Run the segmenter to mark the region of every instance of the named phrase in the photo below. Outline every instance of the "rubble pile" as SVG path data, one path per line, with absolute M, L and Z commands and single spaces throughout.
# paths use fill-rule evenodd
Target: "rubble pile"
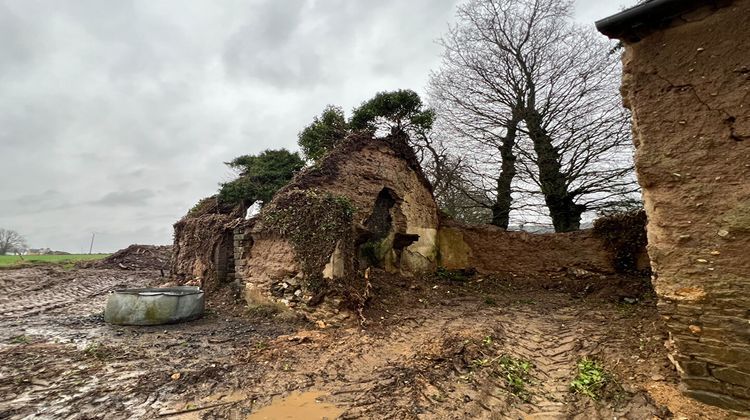
M 85 268 L 107 268 L 129 270 L 163 270 L 168 269 L 172 251 L 172 246 L 140 245 L 134 244 L 111 255 L 101 260 L 89 262 L 81 265 Z

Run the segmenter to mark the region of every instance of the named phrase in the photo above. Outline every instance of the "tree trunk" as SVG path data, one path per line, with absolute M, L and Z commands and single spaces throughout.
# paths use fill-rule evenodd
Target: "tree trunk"
M 507 128 L 507 132 L 499 149 L 501 156 L 501 172 L 497 179 L 496 199 L 492 206 L 492 219 L 491 224 L 507 230 L 509 223 L 509 216 L 512 202 L 511 191 L 512 181 L 516 174 L 515 162 L 517 157 L 513 154 L 513 149 L 515 145 L 518 124 L 520 119 L 514 116 L 508 123 Z
M 544 197 L 556 232 L 568 232 L 580 229 L 580 219 L 585 207 L 575 203 L 567 188 L 566 176 L 561 171 L 560 157 L 558 152 L 552 144 L 552 140 L 546 131 L 541 125 L 541 118 L 535 110 L 529 110 L 526 119 L 529 135 L 534 145 L 534 149 L 537 155 L 537 163 L 539 171 L 539 179 Z

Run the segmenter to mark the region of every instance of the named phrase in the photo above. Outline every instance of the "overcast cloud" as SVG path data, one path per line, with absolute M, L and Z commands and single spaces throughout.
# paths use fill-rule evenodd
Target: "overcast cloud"
M 170 1 L 84 0 L 68 1 L 0 0 L 0 227 L 16 230 L 27 238 L 30 246 L 77 252 L 86 251 L 92 231 L 98 233 L 94 251 L 113 251 L 133 243 L 170 244 L 173 223 L 200 198 L 215 193 L 218 183 L 233 176 L 222 163 L 238 155 L 282 147 L 296 149 L 296 133 L 330 102 L 349 110 L 378 91 L 405 88 L 423 91 L 430 70 L 438 66 L 440 49 L 434 42 L 452 20 L 457 0 L 362 0 Z M 587 25 L 620 9 L 618 2 L 579 0 L 576 4 L 576 18 Z

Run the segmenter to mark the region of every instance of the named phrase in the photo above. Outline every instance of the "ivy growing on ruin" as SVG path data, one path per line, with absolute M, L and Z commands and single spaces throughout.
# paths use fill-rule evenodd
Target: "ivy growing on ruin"
M 262 222 L 269 230 L 287 239 L 291 245 L 299 262 L 307 283 L 307 288 L 315 293 L 320 292 L 326 286 L 321 273 L 334 251 L 338 242 L 346 243 L 352 241 L 352 222 L 355 208 L 348 198 L 313 189 L 307 190 L 292 190 L 276 199 L 273 208 L 262 213 Z

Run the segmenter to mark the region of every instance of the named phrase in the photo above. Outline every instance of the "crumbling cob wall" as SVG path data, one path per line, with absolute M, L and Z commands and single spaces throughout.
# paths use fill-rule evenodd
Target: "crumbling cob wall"
M 234 228 L 241 220 L 239 211 L 220 211 L 215 200 L 209 199 L 203 200 L 186 215 L 174 224 L 174 236 L 173 249 L 170 265 L 171 276 L 179 283 L 183 284 L 188 283 L 201 285 L 205 289 L 210 291 L 235 278 L 235 268 L 234 253 L 235 249 Z
M 449 270 L 462 269 L 473 269 L 485 273 L 509 273 L 558 272 L 568 270 L 584 270 L 596 273 L 607 274 L 618 273 L 644 275 L 650 270 L 645 241 L 645 217 L 639 212 L 604 217 L 594 222 L 597 228 L 572 232 L 535 234 L 526 232 L 506 231 L 494 226 L 469 226 L 448 220 L 442 221 L 439 233 L 439 261 L 441 266 Z M 624 239 L 618 241 L 611 238 Z
M 659 309 L 666 319 L 675 347 L 675 356 L 687 394 L 708 403 L 750 415 L 750 60 L 750 1 L 742 0 L 717 10 L 706 8 L 674 20 L 672 27 L 651 34 L 638 42 L 625 45 L 623 90 L 625 102 L 633 114 L 637 174 L 643 190 L 648 219 L 649 252 L 654 270 L 653 284 L 660 299 Z
M 251 240 L 252 246 L 238 262 L 248 301 L 277 300 L 293 307 L 336 312 L 343 303 L 364 302 L 368 289 L 365 272 L 369 264 L 406 275 L 436 269 L 438 211 L 429 185 L 411 149 L 403 136 L 392 136 L 382 139 L 356 133 L 348 138 L 317 165 L 302 172 L 264 207 L 256 224 L 241 233 L 243 240 Z

